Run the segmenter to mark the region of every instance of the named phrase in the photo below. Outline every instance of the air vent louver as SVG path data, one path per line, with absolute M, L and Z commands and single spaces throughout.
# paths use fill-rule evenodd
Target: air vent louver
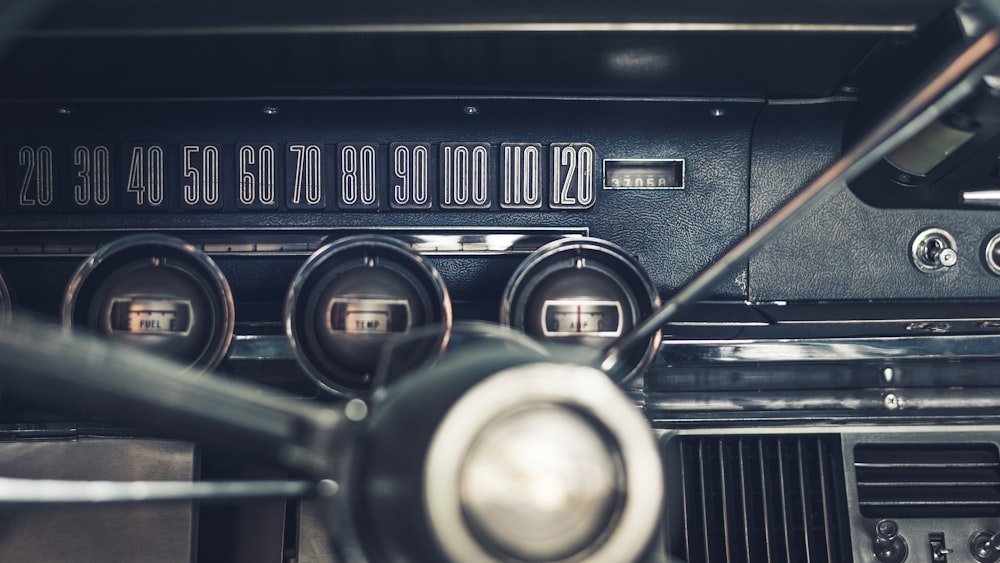
M 789 563 L 849 561 L 850 557 L 843 516 L 846 512 L 842 461 L 839 438 L 835 436 L 728 437 L 683 437 L 680 441 L 680 455 L 684 524 L 683 558 L 690 562 L 785 562 Z
M 855 447 L 855 471 L 861 515 L 871 518 L 928 518 L 1000 516 L 1000 454 L 994 444 L 860 444 Z

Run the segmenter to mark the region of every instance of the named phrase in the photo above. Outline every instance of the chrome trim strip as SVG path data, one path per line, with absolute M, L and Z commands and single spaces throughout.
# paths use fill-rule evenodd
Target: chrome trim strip
M 662 344 L 658 363 L 676 367 L 695 364 L 750 362 L 857 361 L 873 360 L 936 359 L 1000 358 L 1000 335 L 964 335 L 960 336 L 935 336 L 758 341 L 750 340 L 665 340 Z M 236 335 L 231 346 L 229 360 L 294 359 L 285 336 L 270 335 Z M 967 346 L 956 345 L 966 340 Z
M 44 29 L 28 30 L 19 34 L 21 37 L 44 38 L 134 37 L 214 35 L 309 34 L 419 34 L 512 33 L 597 33 L 620 32 L 740 32 L 763 33 L 783 32 L 796 33 L 845 33 L 906 34 L 917 32 L 917 24 L 796 23 L 671 22 L 491 22 L 487 23 L 433 23 L 415 24 L 411 23 L 389 24 L 372 23 L 344 24 L 277 25 L 176 27 L 68 29 Z
M 671 430 L 665 435 L 665 439 L 671 439 L 676 436 L 719 435 L 782 435 L 805 434 L 838 434 L 853 435 L 876 434 L 881 435 L 904 434 L 944 434 L 958 432 L 963 434 L 972 433 L 1000 433 L 1000 425 L 971 425 L 958 424 L 950 425 L 828 425 L 824 424 L 816 425 L 806 425 L 787 426 L 728 428 L 688 428 Z
M 367 233 L 387 234 L 409 245 L 413 250 L 425 255 L 462 256 L 526 255 L 551 242 L 566 238 L 576 238 L 588 236 L 588 227 L 544 228 L 533 227 L 517 228 L 448 228 L 426 227 L 417 228 L 395 227 L 345 228 L 324 228 L 273 229 L 233 228 L 188 229 L 180 228 L 148 229 L 93 229 L 37 231 L 0 231 L 0 235 L 15 233 L 24 236 L 42 236 L 61 233 L 77 235 L 81 233 L 107 234 L 109 239 L 140 232 L 164 232 L 179 233 L 198 249 L 212 256 L 308 256 L 334 236 Z M 89 256 L 96 249 L 96 245 L 34 244 L 0 244 L 0 256 L 44 258 Z M 209 243 L 200 241 L 203 235 L 213 235 L 219 232 L 232 233 L 231 239 L 211 238 Z M 272 235 L 299 234 L 303 240 L 269 239 Z M 256 239 L 248 242 L 245 232 L 253 232 Z
M 104 481 L 46 480 L 14 478 L 0 478 L 0 504 L 90 504 L 193 500 L 218 501 L 222 499 L 296 498 L 313 496 L 316 492 L 313 483 L 305 481 Z
M 979 335 L 965 335 L 810 339 L 748 340 L 663 340 L 660 351 L 660 360 L 675 366 L 680 365 L 745 362 L 764 363 L 789 362 L 815 362 L 819 361 L 836 362 L 869 360 L 938 359 L 955 360 L 973 358 L 1000 358 L 1000 334 Z
M 770 413 L 785 411 L 875 412 L 895 415 L 916 414 L 929 410 L 965 411 L 972 409 L 1000 410 L 1000 393 L 995 389 L 972 388 L 960 389 L 950 389 L 944 394 L 940 388 L 886 388 L 880 389 L 793 391 L 770 391 L 759 393 L 736 391 L 724 394 L 709 392 L 665 392 L 647 393 L 645 408 L 657 418 L 671 414 L 721 412 Z M 894 407 L 886 406 L 886 397 L 892 395 Z

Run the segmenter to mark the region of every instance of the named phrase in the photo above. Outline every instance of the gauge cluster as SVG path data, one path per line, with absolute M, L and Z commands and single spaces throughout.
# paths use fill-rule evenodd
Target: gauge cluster
M 417 366 L 431 360 L 444 350 L 455 318 L 449 288 L 434 262 L 441 259 L 440 249 L 467 245 L 482 250 L 478 260 L 517 262 L 491 312 L 478 305 L 465 306 L 459 321 L 488 320 L 507 325 L 540 341 L 581 344 L 597 349 L 606 347 L 647 317 L 660 303 L 648 273 L 621 248 L 607 241 L 581 235 L 537 232 L 529 236 L 508 234 L 487 253 L 486 237 L 433 235 L 434 250 L 427 238 L 408 234 L 314 235 L 300 239 L 313 241 L 279 243 L 258 243 L 255 247 L 276 250 L 259 254 L 247 252 L 235 259 L 226 253 L 205 253 L 221 243 L 196 243 L 202 233 L 181 233 L 193 239 L 163 234 L 128 234 L 114 238 L 80 261 L 64 287 L 60 315 L 62 325 L 70 330 L 89 332 L 107 340 L 161 355 L 196 371 L 231 370 L 251 353 L 259 363 L 291 359 L 319 389 L 338 396 L 368 396 L 385 346 L 396 337 L 437 326 L 436 336 L 413 352 L 408 361 Z M 270 263 L 280 261 L 299 265 L 281 291 L 280 319 L 259 316 L 261 307 L 272 314 L 276 308 L 241 302 L 237 308 L 231 283 L 217 260 Z M 648 366 L 659 343 L 659 335 L 630 360 L 632 373 Z M 9 316 L 11 303 L 5 299 L 2 310 Z M 284 249 L 316 249 L 308 252 L 289 252 Z M 259 315 L 242 319 L 239 314 Z M 497 267 L 496 276 L 506 275 Z

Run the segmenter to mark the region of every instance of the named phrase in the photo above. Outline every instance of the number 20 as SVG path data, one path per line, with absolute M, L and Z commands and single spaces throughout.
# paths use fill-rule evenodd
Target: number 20
M 24 146 L 18 152 L 18 164 L 24 168 L 24 174 L 20 192 L 19 202 L 21 206 L 31 207 L 36 205 L 41 206 L 48 206 L 53 203 L 54 179 L 52 148 L 45 146 L 35 148 Z

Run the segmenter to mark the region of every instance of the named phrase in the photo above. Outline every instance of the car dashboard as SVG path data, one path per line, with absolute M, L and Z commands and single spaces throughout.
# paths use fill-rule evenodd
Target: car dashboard
M 852 153 L 950 72 L 994 32 L 993 7 L 940 0 L 740 3 L 727 0 L 671 5 L 643 1 L 411 5 L 395 2 L 101 2 L 12 2 L 0 8 L 0 315 L 20 360 L 0 360 L 0 474 L 26 494 L 1 490 L 0 559 L 45 561 L 728 561 L 991 562 L 1000 560 L 1000 390 L 995 380 L 1000 346 L 1000 91 L 994 56 L 966 66 L 964 89 L 938 92 L 929 116 L 897 122 L 893 145 Z M 228 434 L 212 422 L 238 410 L 219 398 L 230 383 L 250 403 L 275 395 L 321 419 L 324 412 L 373 421 L 348 441 L 308 447 L 343 465 L 350 517 L 328 508 L 332 480 L 286 448 L 267 449 L 249 414 Z M 524 430 L 572 460 L 580 518 L 510 508 L 488 494 L 548 502 L 524 473 L 550 459 L 542 452 L 503 446 Z M 258 483 L 257 493 L 140 501 L 143 493 L 109 502 L 86 483 Z M 597 372 L 548 384 L 551 373 L 488 378 L 486 374 L 533 366 L 596 366 L 605 354 L 617 362 L 593 383 L 608 401 L 571 395 Z M 461 510 L 446 518 L 436 499 L 452 497 L 441 469 L 452 450 L 465 442 Z M 515 412 L 512 425 L 474 439 L 449 426 L 460 412 L 504 421 Z M 647 439 L 656 452 L 655 472 L 633 472 L 632 444 Z M 759 238 L 811 186 L 824 188 L 789 220 Z M 69 498 L 53 498 L 27 480 L 71 483 Z M 558 392 L 574 396 L 573 417 L 551 410 Z M 517 543 L 551 524 L 561 539 Z M 578 425 L 605 424 L 596 441 L 581 440 Z M 473 371 L 497 388 L 484 396 L 470 378 Z M 88 362 L 98 355 L 110 366 L 106 382 Z M 628 490 L 609 505 L 595 491 Z M 618 452 L 608 464 L 597 463 L 605 446 Z M 522 473 L 491 474 L 506 462 Z M 528 416 L 531 400 L 549 405 Z M 643 323 L 666 309 L 662 324 Z M 614 346 L 639 334 L 623 353 Z

